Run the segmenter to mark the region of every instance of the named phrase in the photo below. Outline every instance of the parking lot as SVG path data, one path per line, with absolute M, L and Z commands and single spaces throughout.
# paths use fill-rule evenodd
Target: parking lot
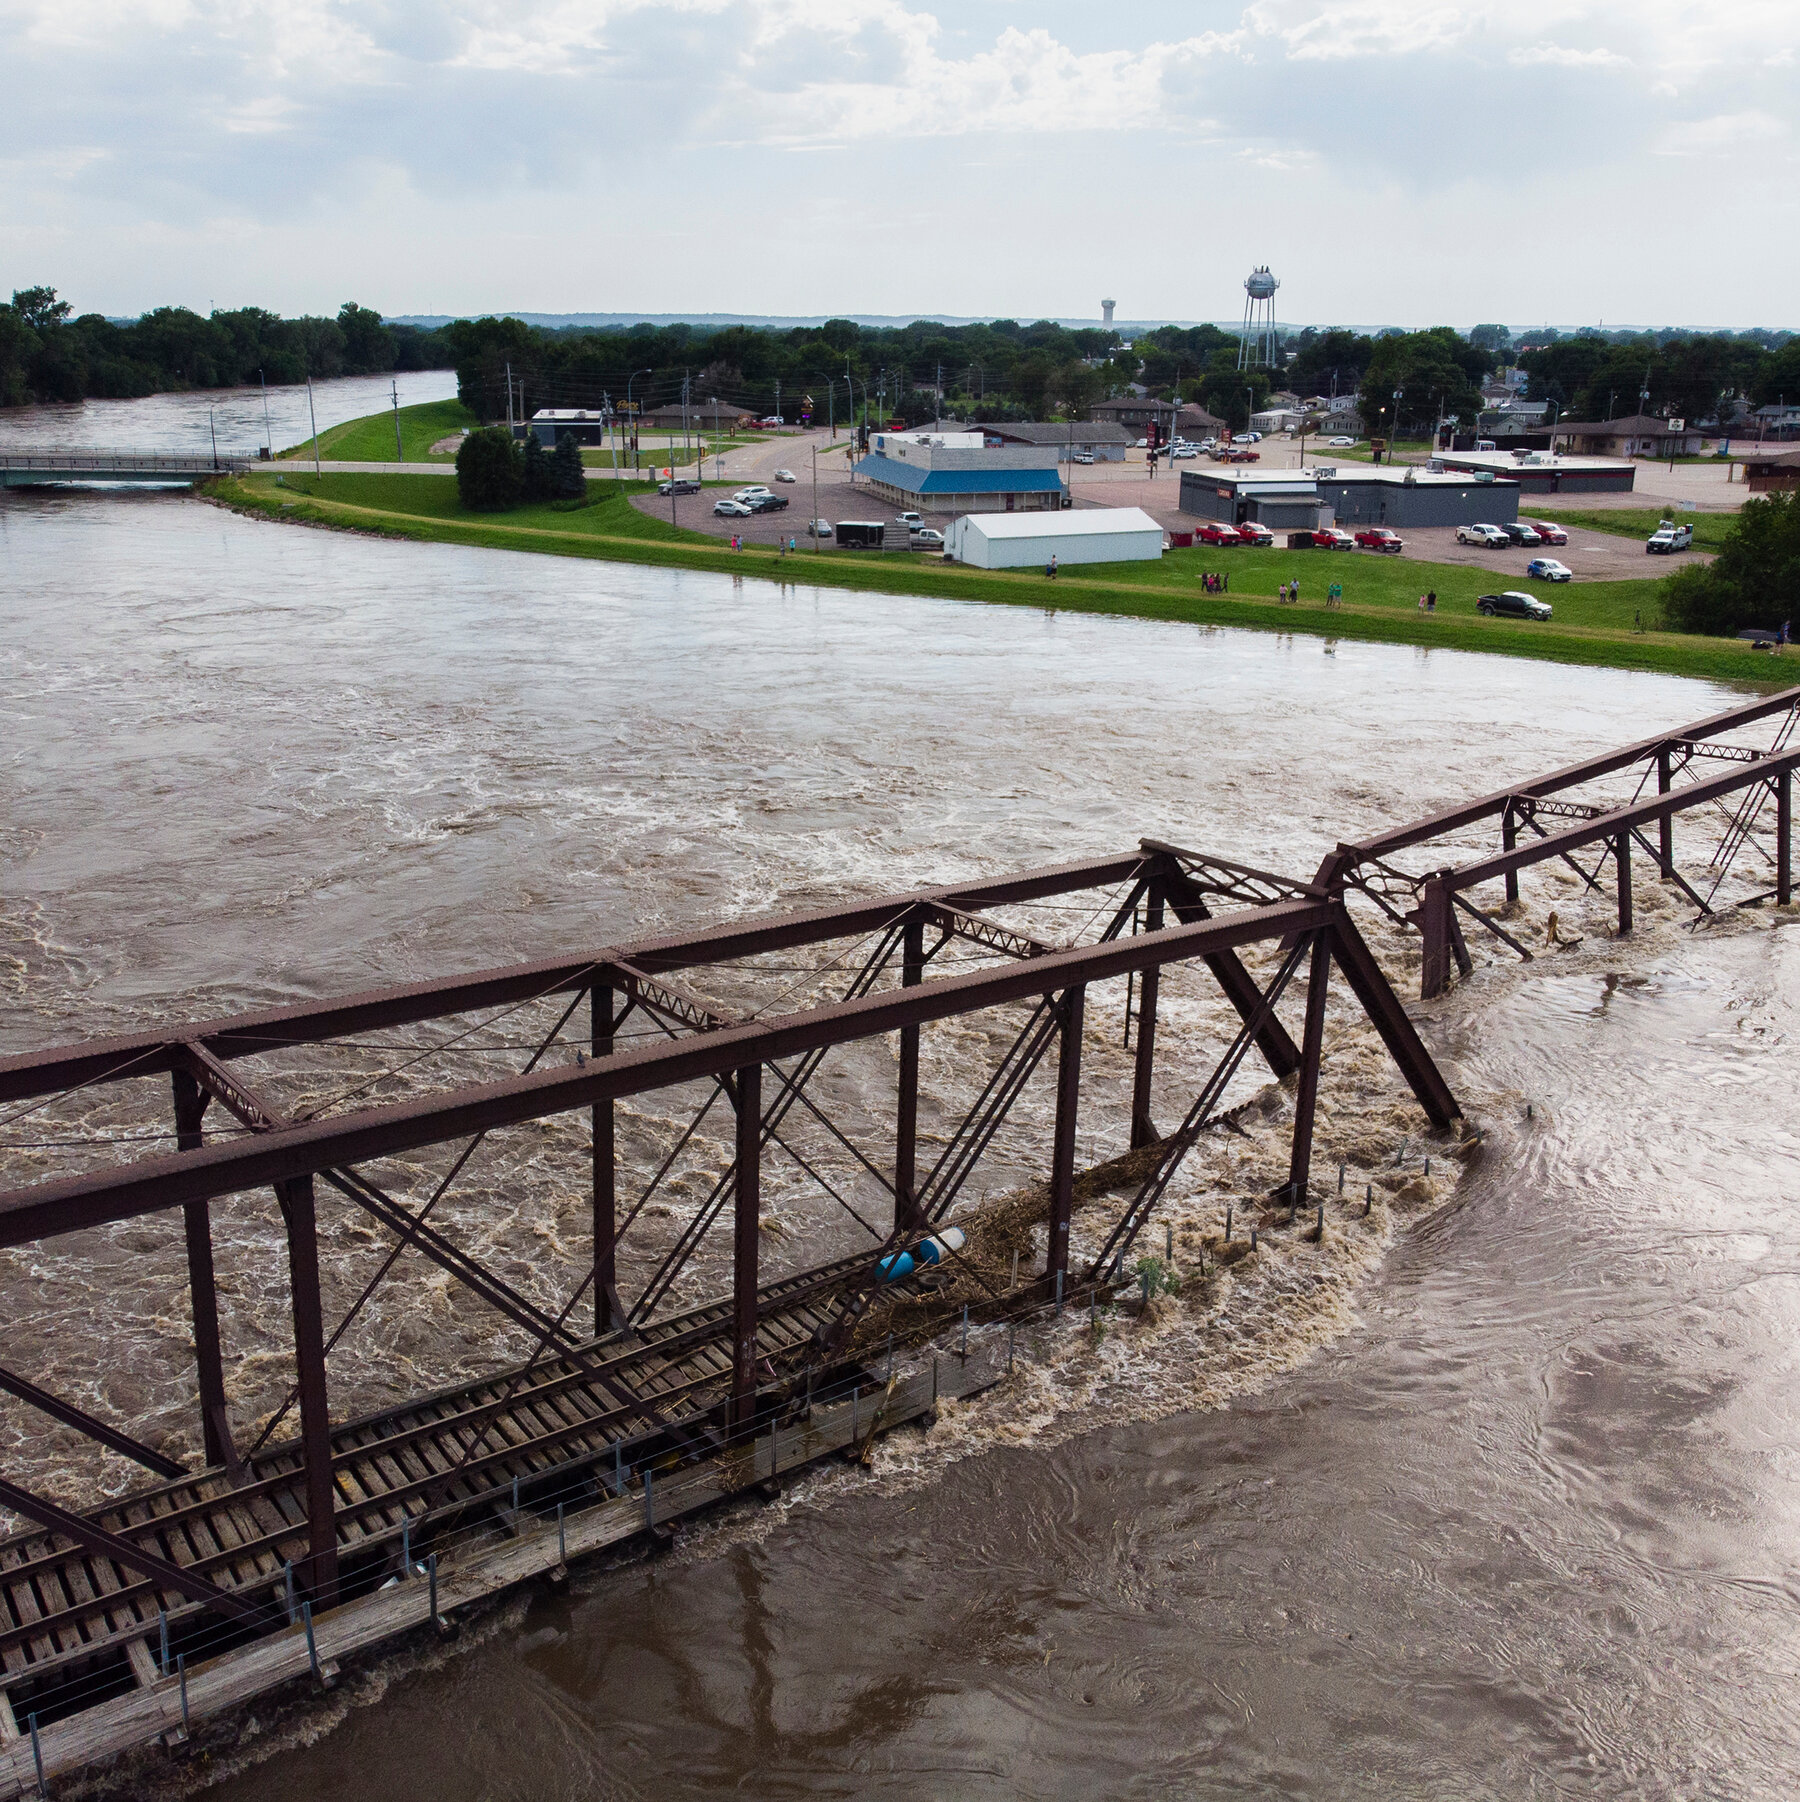
M 823 434 L 787 438 L 740 450 L 728 458 L 728 483 L 675 498 L 673 517 L 678 525 L 728 541 L 735 532 L 746 543 L 772 546 L 792 536 L 802 551 L 810 544 L 805 528 L 814 508 L 811 445 L 820 445 L 817 513 L 834 524 L 848 519 L 892 521 L 897 509 L 876 497 L 865 484 L 852 484 L 840 446 L 827 451 Z M 1660 576 L 1705 553 L 1687 552 L 1668 557 L 1648 557 L 1641 539 L 1570 527 L 1567 546 L 1486 548 L 1458 543 L 1455 527 L 1404 528 L 1402 559 L 1476 566 L 1491 571 L 1497 588 L 1524 584 L 1526 566 L 1536 554 L 1556 558 L 1571 568 L 1575 581 L 1609 581 Z M 1077 507 L 1141 507 L 1170 532 L 1192 532 L 1202 522 L 1178 510 L 1180 471 L 1195 463 L 1161 464 L 1152 478 L 1139 451 L 1126 462 L 1075 466 L 1071 473 Z M 785 510 L 741 519 L 715 517 L 711 507 L 737 486 L 764 483 L 791 503 Z M 635 497 L 633 505 L 656 518 L 671 519 L 670 499 L 653 495 Z M 1276 466 L 1297 455 L 1297 447 L 1277 441 L 1262 446 Z M 1555 497 L 1543 497 L 1550 505 L 1522 509 L 1525 519 L 1556 520 Z M 944 530 L 954 514 L 921 508 L 929 524 Z M 789 467 L 800 479 L 792 485 L 773 480 L 776 468 Z M 1644 506 L 1648 496 L 1605 497 Z M 1588 509 L 1601 496 L 1580 501 Z

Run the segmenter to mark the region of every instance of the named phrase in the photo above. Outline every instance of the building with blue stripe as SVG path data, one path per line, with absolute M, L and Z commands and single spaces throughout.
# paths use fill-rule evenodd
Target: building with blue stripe
M 1054 449 L 1028 445 L 988 446 L 982 433 L 878 433 L 871 438 L 871 452 L 854 465 L 854 475 L 884 501 L 898 508 L 945 513 L 1056 510 L 1068 504 Z

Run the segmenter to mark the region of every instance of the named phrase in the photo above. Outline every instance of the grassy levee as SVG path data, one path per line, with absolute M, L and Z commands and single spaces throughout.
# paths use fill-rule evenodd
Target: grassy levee
M 1646 541 L 1663 519 L 1671 518 L 1692 528 L 1694 548 L 1714 552 L 1722 549 L 1726 535 L 1737 519 L 1736 513 L 1663 512 L 1653 509 L 1635 509 L 1532 512 L 1526 516 L 1552 518 L 1559 524 L 1593 530 Z M 1678 554 L 1668 559 L 1669 567 L 1679 567 Z M 1653 565 L 1659 560 L 1652 556 L 1649 560 Z
M 395 462 L 395 415 L 391 410 L 340 423 L 319 433 L 319 454 L 321 462 Z M 404 462 L 451 461 L 450 457 L 432 458 L 429 453 L 432 443 L 479 423 L 472 411 L 453 399 L 406 406 L 398 409 Z M 314 453 L 311 438 L 278 454 L 281 460 L 310 461 Z
M 734 553 L 718 538 L 676 527 L 629 504 L 649 484 L 623 484 L 575 512 L 535 505 L 496 516 L 463 511 L 454 484 L 433 476 L 284 473 L 284 486 L 262 473 L 212 483 L 213 496 L 246 512 L 412 540 L 689 569 L 885 594 L 915 595 L 1461 650 L 1699 677 L 1770 687 L 1792 680 L 1785 663 L 1732 640 L 1633 630 L 1636 616 L 1656 617 L 1656 580 L 1568 584 L 1549 591 L 1558 616 L 1548 623 L 1483 618 L 1473 605 L 1494 579 L 1480 568 L 1389 558 L 1364 553 L 1238 549 L 1171 551 L 1160 562 L 1066 569 L 1053 583 L 1039 571 L 989 571 L 945 565 L 933 555 L 801 550 L 791 558 L 759 545 Z M 1227 574 L 1232 591 L 1218 596 L 1200 591 L 1201 573 Z M 1303 599 L 1285 606 L 1275 597 L 1278 584 L 1298 577 Z M 1437 589 L 1439 611 L 1425 616 L 1415 603 L 1424 588 Z M 1344 604 L 1327 609 L 1324 588 L 1333 579 L 1345 586 Z

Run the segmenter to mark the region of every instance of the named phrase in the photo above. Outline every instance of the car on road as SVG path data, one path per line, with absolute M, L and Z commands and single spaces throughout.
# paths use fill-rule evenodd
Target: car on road
M 772 490 L 765 485 L 748 485 L 733 492 L 731 498 L 741 503 L 747 502 L 757 497 L 772 494 Z
M 1254 444 L 1262 441 L 1264 435 L 1259 432 L 1251 431 L 1239 435 L 1242 442 Z
M 766 493 L 751 498 L 743 504 L 753 513 L 762 513 L 787 509 L 791 503 L 787 497 Z
M 1572 570 L 1555 558 L 1539 557 L 1531 560 L 1526 567 L 1527 578 L 1553 582 L 1567 582 L 1572 580 Z
M 818 539 L 826 539 L 833 537 L 833 530 L 829 521 L 821 518 L 816 518 L 808 522 L 806 532 L 808 536 Z
M 1210 521 L 1200 528 L 1197 535 L 1202 544 L 1214 547 L 1237 546 L 1245 543 L 1236 526 L 1224 521 Z
M 1172 449 L 1169 453 L 1170 460 L 1185 460 L 1196 459 L 1200 454 L 1198 448 L 1190 445 L 1180 445 Z
M 757 424 L 762 427 L 769 428 L 785 426 L 785 420 L 782 416 L 770 415 L 757 420 Z
M 792 471 L 782 468 L 774 472 L 773 480 L 778 483 L 787 484 L 793 484 L 798 480 Z
M 1646 551 L 1650 554 L 1669 554 L 1690 548 L 1692 540 L 1692 528 L 1686 525 L 1678 525 L 1666 520 L 1659 523 L 1659 528 L 1646 540 Z
M 1239 525 L 1238 530 L 1240 541 L 1247 545 L 1262 547 L 1272 546 L 1275 535 L 1265 526 L 1253 520 Z
M 1341 550 L 1351 550 L 1356 548 L 1357 540 L 1348 531 L 1335 527 L 1320 527 L 1311 534 L 1313 545 L 1317 548 Z
M 1484 547 L 1503 546 L 1511 542 L 1507 533 L 1498 526 L 1488 523 L 1476 523 L 1457 528 L 1456 537 L 1459 543 Z
M 909 535 L 912 546 L 923 549 L 943 549 L 944 537 L 942 532 L 934 528 L 920 527 L 911 530 Z
M 1531 522 L 1541 543 L 1560 546 L 1568 544 L 1567 530 L 1552 522 L 1535 521 Z
M 1234 463 L 1260 462 L 1260 451 L 1235 445 L 1224 452 L 1215 452 L 1215 456 L 1223 456 L 1224 460 Z
M 752 516 L 754 509 L 743 502 L 733 499 L 725 498 L 716 502 L 712 510 L 715 516 L 747 518 Z
M 1351 436 L 1338 435 L 1325 440 L 1328 447 L 1337 448 L 1346 448 L 1353 447 L 1357 440 Z
M 658 492 L 662 497 L 679 496 L 699 493 L 701 489 L 701 482 L 686 478 L 676 478 L 659 484 Z
M 1524 521 L 1514 521 L 1505 525 L 1502 529 L 1509 543 L 1522 546 L 1536 546 L 1540 541 L 1534 527 Z
M 1356 545 L 1361 548 L 1397 554 L 1404 549 L 1404 540 L 1396 533 L 1387 527 L 1371 527 L 1358 531 L 1354 536 Z
M 916 511 L 906 511 L 896 516 L 897 521 L 911 531 L 921 528 L 926 524 L 922 515 Z
M 1476 603 L 1478 612 L 1489 617 L 1508 617 L 1543 621 L 1552 618 L 1553 610 L 1549 603 L 1522 591 L 1505 591 L 1500 593 L 1481 596 Z
M 1086 451 L 1082 451 L 1074 454 L 1072 461 L 1077 464 L 1088 465 L 1094 464 L 1096 460 L 1094 453 Z

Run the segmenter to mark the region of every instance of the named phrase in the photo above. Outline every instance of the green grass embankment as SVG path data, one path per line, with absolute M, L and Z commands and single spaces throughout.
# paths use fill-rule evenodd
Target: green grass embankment
M 1559 524 L 1644 540 L 1648 539 L 1663 519 L 1671 518 L 1692 528 L 1694 548 L 1716 553 L 1723 548 L 1726 535 L 1738 518 L 1735 513 L 1704 513 L 1684 511 L 1672 514 L 1652 509 L 1596 510 L 1533 512 L 1528 517 L 1552 518 Z M 1649 561 L 1653 564 L 1659 560 L 1653 556 Z M 1678 560 L 1672 556 L 1668 561 L 1672 564 Z
M 1473 607 L 1496 580 L 1478 567 L 1394 559 L 1363 553 L 1240 549 L 1172 551 L 1157 562 L 1068 569 L 1053 583 L 1039 571 L 988 571 L 945 565 L 936 556 L 801 550 L 791 559 L 759 545 L 734 554 L 724 542 L 632 507 L 629 497 L 649 484 L 623 484 L 575 512 L 537 505 L 494 516 L 463 511 L 453 483 L 438 477 L 285 472 L 282 485 L 270 473 L 222 480 L 210 492 L 240 510 L 416 540 L 700 570 L 888 594 L 928 596 L 1473 651 L 1775 686 L 1790 679 L 1786 663 L 1731 641 L 1633 629 L 1638 617 L 1657 618 L 1655 579 L 1582 583 L 1541 590 L 1557 609 L 1552 623 L 1485 619 Z M 1200 591 L 1202 572 L 1228 574 L 1232 592 L 1218 596 Z M 1298 578 L 1303 599 L 1285 606 L 1275 596 L 1280 582 Z M 1437 613 L 1420 614 L 1416 599 L 1428 587 L 1439 594 Z M 1324 589 L 1333 580 L 1345 586 L 1344 604 L 1327 609 Z M 680 501 L 681 517 L 692 518 L 707 499 L 696 495 Z
M 430 448 L 436 441 L 479 424 L 474 414 L 455 399 L 403 406 L 398 413 L 403 454 L 399 460 L 409 462 L 453 462 L 454 453 L 432 458 Z M 319 455 L 321 462 L 395 462 L 395 415 L 392 410 L 341 423 L 319 433 Z M 311 461 L 314 451 L 310 436 L 304 443 L 280 452 L 280 460 Z

